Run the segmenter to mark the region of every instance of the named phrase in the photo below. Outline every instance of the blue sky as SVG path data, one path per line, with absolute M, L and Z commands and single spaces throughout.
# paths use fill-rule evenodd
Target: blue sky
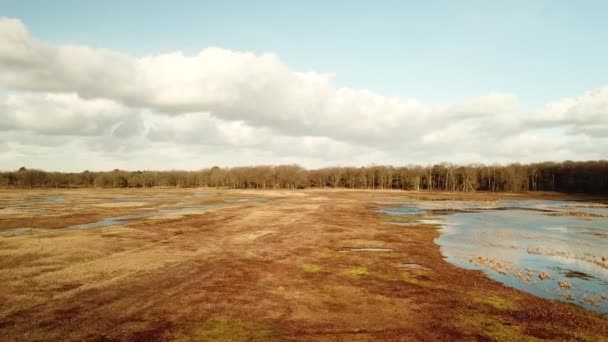
M 370 90 L 384 95 L 418 99 L 435 103 L 448 103 L 493 91 L 517 94 L 524 108 L 535 108 L 547 102 L 604 85 L 608 71 L 605 60 L 608 53 L 608 3 L 604 1 L 263 1 L 53 1 L 51 7 L 47 1 L 4 1 L 1 6 L 0 15 L 20 18 L 36 37 L 55 44 L 76 43 L 128 52 L 137 55 L 176 51 L 195 53 L 210 45 L 238 51 L 275 52 L 287 64 L 297 70 L 310 70 L 335 74 L 336 85 Z
M 216 1 L 0 1 L 0 169 L 13 169 L 24 166 L 53 170 L 138 169 L 194 169 L 216 165 L 224 166 L 297 163 L 307 167 L 342 165 L 460 163 L 496 163 L 608 159 L 608 1 Z

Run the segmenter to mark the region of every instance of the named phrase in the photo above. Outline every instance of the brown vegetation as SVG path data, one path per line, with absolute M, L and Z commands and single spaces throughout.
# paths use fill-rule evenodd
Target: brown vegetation
M 185 341 L 358 340 L 474 340 L 519 341 L 544 339 L 602 341 L 608 338 L 608 322 L 605 317 L 568 304 L 538 298 L 492 281 L 481 272 L 461 269 L 446 262 L 433 241 L 439 232 L 431 225 L 393 226 L 384 224 L 372 201 L 406 201 L 424 197 L 428 200 L 462 198 L 463 194 L 409 193 L 390 191 L 224 191 L 208 196 L 192 196 L 192 190 L 167 189 L 163 190 L 64 190 L 66 203 L 38 203 L 54 215 L 48 228 L 54 228 L 73 204 L 87 203 L 87 208 L 80 211 L 89 218 L 138 212 L 136 207 L 103 208 L 97 205 L 116 197 L 150 197 L 162 194 L 173 197 L 158 203 L 157 207 L 223 204 L 215 210 L 153 220 L 142 218 L 109 227 L 84 230 L 48 232 L 0 238 L 0 336 L 5 340 Z M 0 191 L 5 202 L 18 203 L 27 197 L 49 193 L 41 190 Z M 466 194 L 470 200 L 495 200 L 499 194 Z M 14 217 L 0 215 L 0 229 L 15 227 Z M 265 198 L 258 202 L 223 202 L 253 196 Z M 81 222 L 76 212 L 64 216 L 66 220 Z M 46 228 L 44 220 L 36 220 L 37 228 Z

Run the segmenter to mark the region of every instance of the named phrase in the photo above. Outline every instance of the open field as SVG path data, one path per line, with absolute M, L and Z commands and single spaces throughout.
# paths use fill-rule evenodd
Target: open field
M 128 340 L 135 341 L 176 340 L 262 341 L 273 340 L 482 340 L 515 341 L 545 339 L 596 341 L 608 340 L 608 318 L 570 304 L 547 300 L 507 287 L 486 277 L 482 272 L 458 268 L 445 261 L 433 240 L 439 235 L 437 227 L 430 224 L 396 226 L 385 224 L 387 218 L 377 212 L 383 201 L 462 199 L 484 203 L 502 198 L 519 199 L 532 196 L 510 194 L 324 190 L 282 191 L 236 191 L 188 189 L 94 190 L 0 191 L 0 340 Z M 575 199 L 571 196 L 540 193 L 535 198 Z

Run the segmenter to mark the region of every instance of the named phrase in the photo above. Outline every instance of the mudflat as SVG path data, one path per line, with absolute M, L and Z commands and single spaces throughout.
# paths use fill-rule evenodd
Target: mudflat
M 433 223 L 390 225 L 379 211 L 382 202 L 450 200 L 486 201 L 529 198 L 533 195 L 340 190 L 248 191 L 205 189 L 0 190 L 0 334 L 2 340 L 193 341 L 352 340 L 477 340 L 518 341 L 548 339 L 594 341 L 608 340 L 608 318 L 572 304 L 540 298 L 495 282 L 480 271 L 462 269 L 446 262 L 434 240 L 440 233 Z M 579 197 L 540 193 L 533 198 L 569 200 Z

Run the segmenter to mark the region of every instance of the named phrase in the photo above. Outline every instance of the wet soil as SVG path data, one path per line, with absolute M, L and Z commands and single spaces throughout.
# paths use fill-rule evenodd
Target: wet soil
M 428 224 L 392 227 L 384 224 L 378 205 L 370 202 L 415 200 L 419 198 L 445 200 L 450 199 L 495 200 L 497 196 L 510 198 L 516 195 L 417 193 L 393 191 L 318 191 L 215 192 L 211 195 L 166 202 L 182 206 L 223 204 L 226 208 L 161 220 L 139 218 L 114 226 L 0 238 L 0 335 L 4 340 L 41 341 L 45 340 L 78 341 L 198 341 L 341 340 L 345 341 L 390 340 L 447 341 L 451 340 L 512 341 L 547 339 L 600 341 L 608 339 L 608 318 L 569 304 L 544 299 L 510 288 L 490 279 L 481 272 L 459 268 L 445 261 L 433 240 L 438 236 L 437 228 Z M 141 198 L 149 196 L 146 190 L 67 191 L 65 203 L 45 202 L 41 207 L 53 206 L 52 215 L 44 217 L 0 215 L 0 228 L 29 227 L 50 228 L 90 222 L 92 218 L 127 215 L 136 212 L 136 208 L 103 208 L 92 206 L 75 211 L 72 206 L 77 203 L 104 203 L 120 195 Z M 4 206 L 23 201 L 23 193 L 1 191 Z M 163 190 L 156 195 L 183 197 L 193 191 Z M 391 252 L 338 252 L 345 249 L 364 249 L 384 248 Z M 262 197 L 269 201 L 243 202 L 224 202 L 228 199 Z

